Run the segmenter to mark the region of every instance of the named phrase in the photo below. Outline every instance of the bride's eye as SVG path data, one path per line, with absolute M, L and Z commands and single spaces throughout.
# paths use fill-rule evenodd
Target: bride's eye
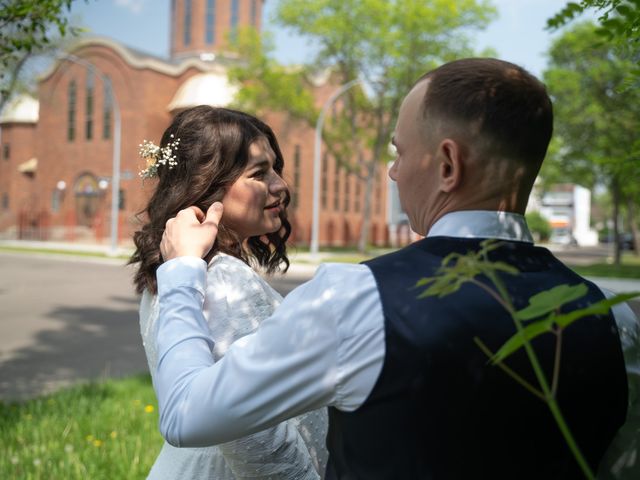
M 262 170 L 259 170 L 251 174 L 251 178 L 258 180 L 264 179 L 264 178 L 266 175 L 266 171 Z

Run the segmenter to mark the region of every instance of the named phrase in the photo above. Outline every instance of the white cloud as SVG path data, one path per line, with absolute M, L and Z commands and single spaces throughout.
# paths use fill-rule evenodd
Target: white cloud
M 115 0 L 116 6 L 124 8 L 135 14 L 139 14 L 143 11 L 146 1 L 147 0 Z

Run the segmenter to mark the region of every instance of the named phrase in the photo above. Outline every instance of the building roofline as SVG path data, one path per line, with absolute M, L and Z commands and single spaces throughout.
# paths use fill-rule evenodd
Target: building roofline
M 171 76 L 176 77 L 180 75 L 190 68 L 195 68 L 203 72 L 210 71 L 224 71 L 225 67 L 217 63 L 203 61 L 197 58 L 189 58 L 177 63 L 172 63 L 168 60 L 163 59 L 125 46 L 107 37 L 92 37 L 84 37 L 74 44 L 68 51 L 68 53 L 73 53 L 85 48 L 93 46 L 100 46 L 108 48 L 112 50 L 130 66 L 136 69 L 147 69 Z M 56 71 L 60 63 L 64 61 L 64 57 L 59 57 L 52 65 L 42 76 L 40 80 L 45 81 Z

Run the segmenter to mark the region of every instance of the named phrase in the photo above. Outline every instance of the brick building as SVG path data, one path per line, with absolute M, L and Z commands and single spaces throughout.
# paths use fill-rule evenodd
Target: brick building
M 120 178 L 118 208 L 119 238 L 125 243 L 139 226 L 136 214 L 143 206 L 154 186 L 153 181 L 142 182 L 137 173 L 145 163 L 138 156 L 138 146 L 144 138 L 158 143 L 162 133 L 178 110 L 200 104 L 227 106 L 232 102 L 235 88 L 227 82 L 226 66 L 237 59 L 225 51 L 225 40 L 229 31 L 238 26 L 249 25 L 260 28 L 263 0 L 172 0 L 170 59 L 158 58 L 105 38 L 87 38 L 80 41 L 39 80 L 38 100 L 20 96 L 9 103 L 0 116 L 0 236 L 6 238 L 33 238 L 57 240 L 107 242 L 110 235 L 114 155 L 115 121 L 118 110 L 121 118 Z M 276 131 L 285 159 L 285 178 L 291 187 L 293 199 L 290 211 L 295 243 L 308 244 L 311 236 L 314 130 L 307 125 L 294 121 L 284 114 L 273 112 L 263 118 Z M 365 192 L 363 183 L 340 167 L 330 156 L 324 155 L 322 163 L 319 240 L 321 245 L 353 245 L 358 241 Z M 374 187 L 371 222 L 371 242 L 385 245 L 388 240 L 386 220 L 387 190 L 386 169 L 380 166 Z M 324 77 L 309 81 L 318 105 L 322 105 L 337 86 Z

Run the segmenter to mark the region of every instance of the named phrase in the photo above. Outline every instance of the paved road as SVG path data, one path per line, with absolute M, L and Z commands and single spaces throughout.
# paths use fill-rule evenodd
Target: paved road
M 148 371 L 138 327 L 138 297 L 134 294 L 131 281 L 133 270 L 117 261 L 59 258 L 44 256 L 0 253 L 0 371 L 0 399 L 24 398 L 50 391 L 78 380 L 117 376 Z M 274 287 L 284 294 L 291 290 L 307 276 L 303 273 L 273 283 Z
M 49 391 L 80 379 L 97 378 L 103 376 L 119 376 L 146 370 L 146 365 L 137 324 L 137 297 L 132 293 L 131 270 L 108 262 L 63 260 L 33 256 L 0 254 L 0 398 L 22 398 Z
M 55 258 L 48 256 L 0 253 L 0 399 L 26 398 L 56 389 L 79 380 L 121 376 L 148 370 L 138 328 L 138 298 L 133 292 L 131 280 L 133 271 L 120 262 L 109 260 L 72 259 L 68 257 Z M 284 295 L 312 274 L 313 269 L 297 266 L 287 277 L 272 281 L 274 287 Z M 633 308 L 640 314 L 640 301 Z

